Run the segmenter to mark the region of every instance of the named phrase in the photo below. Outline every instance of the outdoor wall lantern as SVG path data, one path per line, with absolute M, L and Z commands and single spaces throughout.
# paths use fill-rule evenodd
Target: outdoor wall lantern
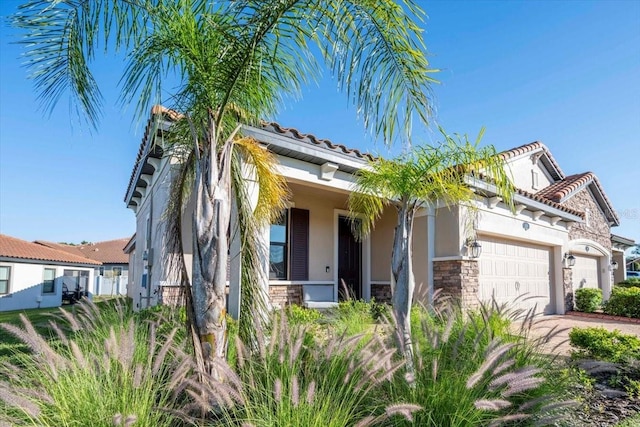
M 480 257 L 482 251 L 482 247 L 480 243 L 478 242 L 476 238 L 469 238 L 466 243 L 467 251 L 468 256 L 473 259 L 476 259 Z
M 611 264 L 611 270 L 617 270 L 618 268 L 618 263 L 616 261 L 612 261 Z
M 575 266 L 576 260 L 575 256 L 572 255 L 565 252 L 563 260 L 565 265 L 565 267 L 569 268 Z

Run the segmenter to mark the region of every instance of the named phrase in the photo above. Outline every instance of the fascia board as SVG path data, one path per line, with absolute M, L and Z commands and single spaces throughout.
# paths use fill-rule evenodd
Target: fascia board
M 557 216 L 570 221 L 577 222 L 582 222 L 583 220 L 580 216 L 569 213 L 529 198 L 520 194 L 514 194 L 514 202 L 517 204 L 525 204 L 529 210 L 540 210 L 553 216 Z M 496 194 L 498 193 L 496 186 L 489 183 L 468 177 L 464 180 L 471 186 Z
M 268 131 L 247 126 L 242 128 L 245 135 L 250 136 L 267 145 L 273 145 L 303 154 L 315 157 L 324 161 L 339 164 L 354 169 L 361 169 L 366 166 L 366 161 L 356 159 L 350 156 L 337 152 L 329 152 L 326 150 L 314 147 L 309 144 L 302 142 L 296 142 L 289 137 L 282 135 L 278 135 Z

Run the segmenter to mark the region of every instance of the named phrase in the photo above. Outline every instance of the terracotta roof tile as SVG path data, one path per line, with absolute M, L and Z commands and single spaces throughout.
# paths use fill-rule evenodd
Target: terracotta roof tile
M 564 205 L 549 199 L 538 194 L 534 194 L 520 189 L 516 189 L 516 193 L 522 195 L 531 199 L 550 206 L 567 213 L 575 215 L 580 217 L 584 219 L 584 213 L 567 207 Z
M 606 195 L 603 188 L 596 175 L 591 172 L 584 173 L 576 174 L 566 177 L 562 180 L 555 183 L 539 191 L 536 195 L 540 196 L 558 203 L 564 202 L 568 196 L 570 196 L 586 186 L 591 184 L 595 185 L 597 192 L 601 195 L 602 207 L 610 212 L 609 218 L 619 224 L 619 218 L 616 213 L 611 202 Z
M 79 255 L 45 246 L 40 244 L 29 242 L 5 235 L 0 234 L 0 256 L 11 258 L 37 260 L 59 262 L 75 264 L 86 264 L 101 265 L 99 261 L 93 260 Z
M 61 244 L 43 241 L 36 241 L 35 243 L 77 255 L 107 264 L 125 264 L 129 262 L 128 255 L 124 253 L 124 248 L 130 238 L 122 238 L 113 240 L 93 243 L 82 245 L 71 245 Z
M 561 202 L 566 197 L 583 186 L 595 179 L 595 175 L 590 172 L 585 172 L 587 173 L 576 174 L 566 177 L 562 180 L 554 183 L 536 193 L 536 194 L 556 202 Z
M 502 159 L 507 160 L 521 155 L 527 153 L 542 149 L 548 160 L 551 164 L 556 170 L 560 176 L 560 178 L 564 178 L 564 175 L 559 165 L 553 157 L 547 147 L 541 142 L 537 141 L 531 143 L 525 144 L 502 152 L 498 154 Z
M 330 140 L 317 138 L 315 135 L 302 133 L 296 129 L 283 127 L 277 123 L 273 122 L 263 122 L 260 127 L 267 131 L 280 134 L 305 142 L 318 146 L 333 150 L 365 160 L 371 160 L 375 157 L 367 153 L 363 153 L 359 150 L 349 148 L 341 144 L 333 144 Z

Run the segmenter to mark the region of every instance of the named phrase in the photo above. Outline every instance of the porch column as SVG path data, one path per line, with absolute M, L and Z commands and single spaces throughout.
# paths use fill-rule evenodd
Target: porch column
M 428 295 L 428 300 L 429 304 L 433 304 L 434 286 L 434 268 L 435 246 L 435 208 L 429 205 L 427 215 L 427 273 Z
M 241 283 L 241 267 L 242 263 L 241 244 L 241 239 L 238 221 L 238 213 L 235 198 L 232 198 L 231 215 L 231 234 L 229 260 L 229 270 L 228 278 L 229 282 L 228 305 L 228 311 L 233 319 L 238 320 L 240 315 Z
M 574 310 L 574 296 L 573 289 L 572 268 L 562 268 L 563 278 L 563 283 L 564 307 L 565 313 Z

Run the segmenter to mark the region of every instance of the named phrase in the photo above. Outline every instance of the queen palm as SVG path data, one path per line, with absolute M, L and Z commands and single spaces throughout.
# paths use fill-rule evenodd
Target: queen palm
M 385 209 L 390 206 L 397 211 L 397 224 L 395 228 L 391 258 L 391 278 L 393 310 L 399 347 L 404 353 L 409 371 L 413 368 L 413 350 L 410 327 L 410 313 L 415 285 L 412 267 L 412 234 L 415 215 L 420 209 L 433 209 L 439 201 L 449 206 L 463 204 L 473 213 L 475 194 L 470 185 L 469 179 L 489 180 L 494 184 L 506 204 L 512 205 L 513 187 L 503 161 L 497 154 L 493 146 L 479 147 L 482 131 L 473 145 L 466 137 L 453 138 L 440 129 L 445 141 L 437 146 L 418 146 L 394 159 L 377 158 L 371 161 L 369 167 L 361 169 L 357 174 L 355 187 L 349 198 L 349 210 L 361 220 L 357 221 L 359 235 L 367 235 Z
M 282 182 L 275 178 L 268 156 L 256 157 L 255 142 L 242 137 L 240 124 L 258 125 L 260 119 L 274 117 L 285 98 L 299 95 L 301 86 L 319 77 L 317 59 L 324 62 L 361 115 L 365 126 L 387 144 L 409 141 L 412 120 L 426 124 L 430 116 L 430 85 L 433 81 L 417 21 L 423 14 L 411 0 L 401 6 L 390 0 L 238 0 L 218 1 L 194 0 L 31 0 L 13 16 L 13 25 L 25 30 L 25 51 L 36 87 L 46 108 L 51 108 L 68 90 L 75 105 L 92 126 L 98 122 L 102 99 L 89 65 L 99 46 L 109 52 L 122 49 L 129 60 L 122 78 L 122 101 L 137 101 L 137 111 L 141 118 L 152 103 L 162 102 L 176 112 L 172 141 L 189 145 L 189 154 L 177 182 L 171 217 L 176 220 L 182 211 L 179 207 L 187 192 L 195 198 L 193 276 L 191 288 L 196 328 L 194 334 L 211 357 L 223 356 L 225 344 L 225 294 L 228 236 L 232 198 L 237 201 L 246 238 L 271 214 L 281 206 Z M 244 147 L 244 158 L 253 163 L 261 181 L 258 216 L 247 210 L 244 189 L 241 173 L 233 172 L 238 164 L 240 146 Z M 174 226 L 174 242 L 181 242 Z M 247 256 L 255 269 L 260 264 Z M 254 277 L 249 270 L 243 277 Z

